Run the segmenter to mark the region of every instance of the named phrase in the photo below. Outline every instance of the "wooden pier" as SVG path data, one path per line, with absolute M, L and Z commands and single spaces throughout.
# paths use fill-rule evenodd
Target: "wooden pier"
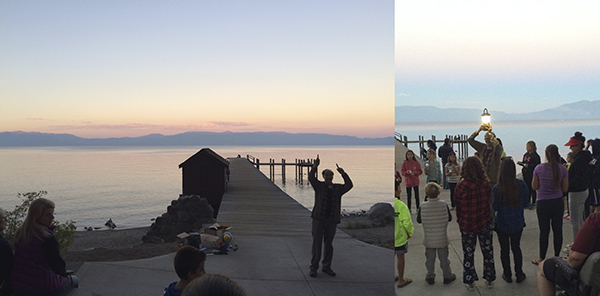
M 462 161 L 468 157 L 468 143 L 467 141 L 469 136 L 465 135 L 447 135 L 441 140 L 437 140 L 435 135 L 432 135 L 430 139 L 435 143 L 438 148 L 440 147 L 436 143 L 444 143 L 444 140 L 447 138 L 451 139 L 450 144 L 455 152 L 456 152 L 457 160 Z M 395 139 L 403 145 L 408 148 L 408 144 L 418 144 L 419 148 L 418 150 L 415 150 L 415 156 L 419 156 L 421 149 L 426 147 L 426 144 L 429 139 L 425 139 L 425 137 L 420 135 L 418 140 L 409 141 L 407 137 L 397 132 L 395 134 Z
M 275 172 L 277 166 L 281 166 L 282 183 L 286 183 L 286 166 L 294 166 L 295 170 L 295 177 L 296 183 L 300 184 L 304 182 L 304 170 L 306 167 L 306 173 L 307 175 L 311 168 L 314 163 L 314 159 L 295 159 L 295 161 L 289 164 L 283 157 L 279 163 L 274 159 L 269 159 L 269 163 L 261 163 L 259 159 L 251 155 L 246 155 L 246 157 L 250 163 L 260 170 L 260 166 L 263 165 L 263 166 L 268 165 L 269 167 L 269 178 L 272 182 L 275 178 Z
M 257 169 L 252 162 L 243 158 L 229 158 L 231 175 L 227 190 L 224 195 L 221 206 L 223 210 L 219 215 L 218 221 L 232 226 L 232 234 L 237 235 L 250 235 L 310 237 L 311 233 L 311 226 L 310 211 L 284 192 Z

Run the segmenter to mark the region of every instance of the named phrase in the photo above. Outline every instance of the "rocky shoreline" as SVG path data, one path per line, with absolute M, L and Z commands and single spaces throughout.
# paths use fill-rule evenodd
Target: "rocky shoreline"
M 141 227 L 140 228 L 85 231 L 76 231 L 74 242 L 62 255 L 65 260 L 71 263 L 71 269 L 76 269 L 77 263 L 81 263 L 87 261 L 120 261 L 133 260 L 154 257 L 178 251 L 176 243 L 153 244 L 151 243 L 144 244 L 141 239 L 148 231 L 150 227 Z M 393 248 L 394 232 L 394 225 L 389 223 L 387 225 L 378 227 L 374 225 L 367 215 L 355 213 L 348 213 L 342 216 L 342 220 L 338 228 L 352 237 L 367 243 L 386 248 Z

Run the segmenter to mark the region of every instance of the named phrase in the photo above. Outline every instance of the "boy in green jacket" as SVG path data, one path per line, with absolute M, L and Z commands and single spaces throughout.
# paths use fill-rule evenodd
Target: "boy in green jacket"
M 412 282 L 412 279 L 404 278 L 405 258 L 404 254 L 407 252 L 408 245 L 406 240 L 410 239 L 414 231 L 413 225 L 408 207 L 400 199 L 400 183 L 396 180 L 395 187 L 395 230 L 395 250 L 397 261 L 398 277 L 396 278 L 398 288 L 403 288 Z

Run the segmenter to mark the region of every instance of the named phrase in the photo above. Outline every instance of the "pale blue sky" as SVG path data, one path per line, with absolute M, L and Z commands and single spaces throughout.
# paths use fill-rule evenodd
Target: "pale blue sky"
M 436 0 L 414 1 L 397 0 L 395 4 L 396 38 L 396 55 L 395 70 L 396 76 L 395 105 L 411 105 L 416 106 L 431 105 L 442 108 L 455 107 L 484 108 L 514 113 L 538 111 L 581 100 L 600 100 L 600 1 L 573 1 L 440 1 Z
M 0 132 L 18 130 L 76 134 L 86 137 L 136 136 L 151 133 L 173 134 L 186 131 L 261 131 L 320 132 L 361 136 L 386 136 L 393 132 L 394 1 L 361 1 L 109 1 L 2 1 L 0 12 Z

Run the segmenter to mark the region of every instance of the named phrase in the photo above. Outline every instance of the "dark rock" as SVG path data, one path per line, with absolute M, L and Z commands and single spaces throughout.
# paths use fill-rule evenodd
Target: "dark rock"
M 105 224 L 107 226 L 111 229 L 112 229 L 116 228 L 116 224 L 111 220 L 113 219 L 109 219 Z
M 172 227 L 168 225 L 164 225 L 160 228 L 160 232 L 162 235 L 166 235 L 171 233 Z
M 178 216 L 178 220 L 179 222 L 188 223 L 192 222 L 192 224 L 194 219 L 193 217 L 189 212 L 185 211 L 179 211 Z
M 181 195 L 178 200 L 173 200 L 167 207 L 167 212 L 156 218 L 146 236 L 155 236 L 167 242 L 175 241 L 177 235 L 183 232 L 188 232 L 201 229 L 204 223 L 214 223 L 213 215 L 214 211 L 211 205 L 209 205 L 207 199 L 197 195 L 187 196 Z
M 202 208 L 207 207 L 209 206 L 208 201 L 207 199 L 200 199 L 199 202 L 199 206 Z M 212 209 L 212 206 L 211 207 Z
M 394 209 L 391 204 L 387 203 L 377 203 L 370 208 L 368 218 L 372 221 L 375 226 L 384 226 L 388 223 L 392 223 L 394 220 Z
M 189 223 L 185 223 L 179 222 L 181 223 L 177 223 L 171 230 L 170 234 L 174 237 L 179 234 L 183 232 L 189 232 L 193 230 L 193 225 Z
M 201 199 L 201 197 L 197 195 L 193 195 L 190 197 L 190 201 L 195 202 L 199 202 Z M 204 200 L 206 200 L 205 198 Z

